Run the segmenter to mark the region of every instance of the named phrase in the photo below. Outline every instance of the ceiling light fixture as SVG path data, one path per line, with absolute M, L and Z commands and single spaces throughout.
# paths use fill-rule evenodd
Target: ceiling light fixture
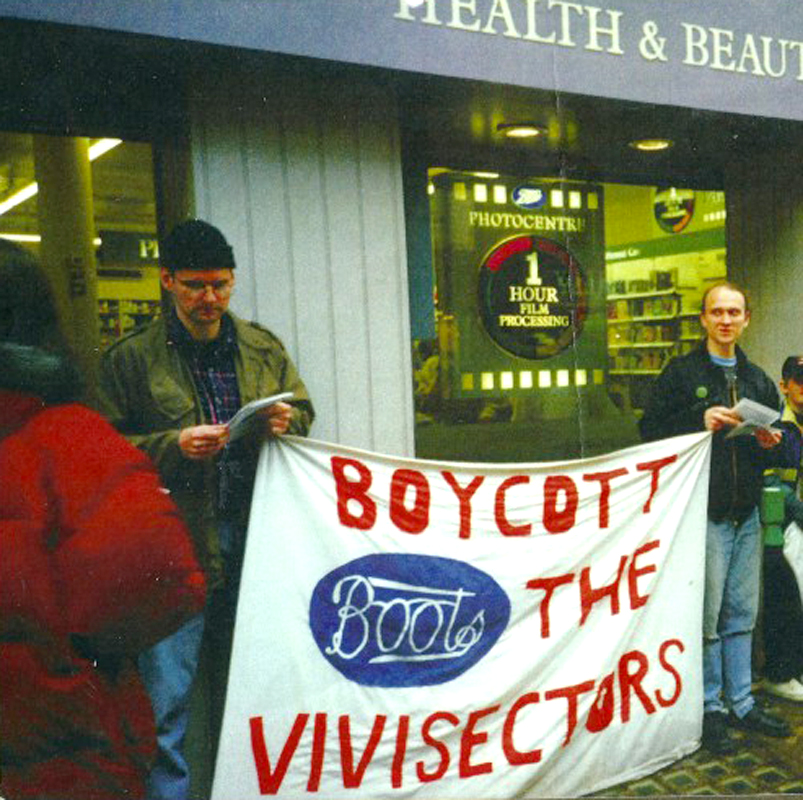
M 512 138 L 529 138 L 543 136 L 546 132 L 546 128 L 533 122 L 510 122 L 497 123 L 496 130 L 506 136 Z
M 12 242 L 37 244 L 41 242 L 41 236 L 37 234 L 7 233 L 0 233 L 0 239 L 4 239 Z M 101 237 L 95 237 L 92 242 L 96 247 L 100 247 L 102 243 Z
M 122 143 L 122 139 L 110 138 L 105 138 L 97 141 L 88 147 L 88 156 L 90 161 L 93 161 L 116 147 Z
M 21 243 L 39 243 L 41 240 L 41 236 L 37 234 L 6 233 L 0 233 L 0 239 L 4 239 L 9 241 Z
M 0 217 L 13 208 L 31 198 L 39 192 L 38 182 L 33 182 L 10 196 L 0 203 Z M 108 138 L 98 140 L 88 148 L 88 154 L 89 160 L 93 161 L 108 152 L 123 142 L 119 139 Z
M 665 150 L 670 148 L 675 144 L 672 140 L 661 138 L 646 138 L 629 142 L 629 146 L 643 152 L 656 152 Z
M 6 213 L 13 208 L 34 196 L 38 193 L 38 183 L 34 182 L 26 186 L 22 189 L 8 197 L 7 199 L 0 203 L 0 216 Z

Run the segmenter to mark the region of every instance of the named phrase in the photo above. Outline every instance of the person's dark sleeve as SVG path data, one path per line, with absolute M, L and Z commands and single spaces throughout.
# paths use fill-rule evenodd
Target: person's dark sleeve
M 778 421 L 772 426 L 781 430 L 784 436 L 778 446 L 768 449 L 764 449 L 755 444 L 763 461 L 764 468 L 769 469 L 774 467 L 791 468 L 797 467 L 800 463 L 802 449 L 800 432 L 796 425 L 789 422 Z M 768 407 L 779 411 L 783 408 L 780 396 L 775 384 L 765 375 L 761 387 L 761 397 L 759 402 Z
M 639 430 L 644 442 L 705 430 L 703 417 L 708 404 L 705 398 L 695 399 L 690 403 L 684 391 L 678 362 L 674 359 L 658 377 L 654 384 L 643 416 L 639 421 Z

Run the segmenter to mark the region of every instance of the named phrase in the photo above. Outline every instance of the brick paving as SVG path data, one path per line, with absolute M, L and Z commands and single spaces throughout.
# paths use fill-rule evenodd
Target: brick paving
M 752 796 L 774 794 L 803 794 L 803 704 L 772 698 L 757 691 L 756 698 L 766 707 L 793 725 L 794 735 L 784 739 L 776 739 L 734 730 L 734 735 L 745 747 L 731 756 L 716 756 L 701 748 L 694 753 L 651 775 L 638 780 L 616 786 L 590 796 L 597 797 L 725 796 L 737 795 Z

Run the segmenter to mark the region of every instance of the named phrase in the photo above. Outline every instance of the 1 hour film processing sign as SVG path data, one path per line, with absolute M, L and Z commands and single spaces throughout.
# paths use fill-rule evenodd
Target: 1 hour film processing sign
M 226 707 L 213 791 L 214 800 L 248 800 L 267 796 L 341 798 L 484 798 L 578 796 L 647 774 L 694 750 L 699 744 L 702 710 L 701 609 L 710 434 L 693 434 L 582 461 L 526 465 L 455 464 L 398 459 L 291 437 L 263 449 L 252 510 Z
M 552 357 L 570 345 L 580 334 L 587 312 L 585 284 L 579 264 L 563 245 L 552 239 L 531 235 L 519 235 L 507 239 L 496 245 L 485 257 L 480 268 L 479 285 L 479 306 L 481 319 L 486 331 L 495 343 L 513 355 L 530 359 L 544 359 Z

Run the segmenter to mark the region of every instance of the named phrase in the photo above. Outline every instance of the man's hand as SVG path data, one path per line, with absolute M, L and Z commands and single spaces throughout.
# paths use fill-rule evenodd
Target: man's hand
M 275 402 L 260 412 L 267 424 L 268 432 L 271 435 L 278 436 L 286 433 L 289 428 L 292 416 L 293 406 L 283 402 Z
M 742 418 L 731 409 L 723 406 L 712 406 L 705 411 L 704 416 L 704 425 L 706 430 L 711 431 L 716 431 L 726 427 L 732 427 L 742 422 Z
M 221 451 L 229 439 L 229 433 L 227 425 L 200 425 L 186 428 L 181 431 L 179 437 L 179 447 L 186 458 L 197 460 L 211 458 Z
M 755 437 L 761 447 L 765 449 L 770 449 L 778 445 L 781 441 L 783 435 L 780 430 L 759 428 L 755 432 Z

